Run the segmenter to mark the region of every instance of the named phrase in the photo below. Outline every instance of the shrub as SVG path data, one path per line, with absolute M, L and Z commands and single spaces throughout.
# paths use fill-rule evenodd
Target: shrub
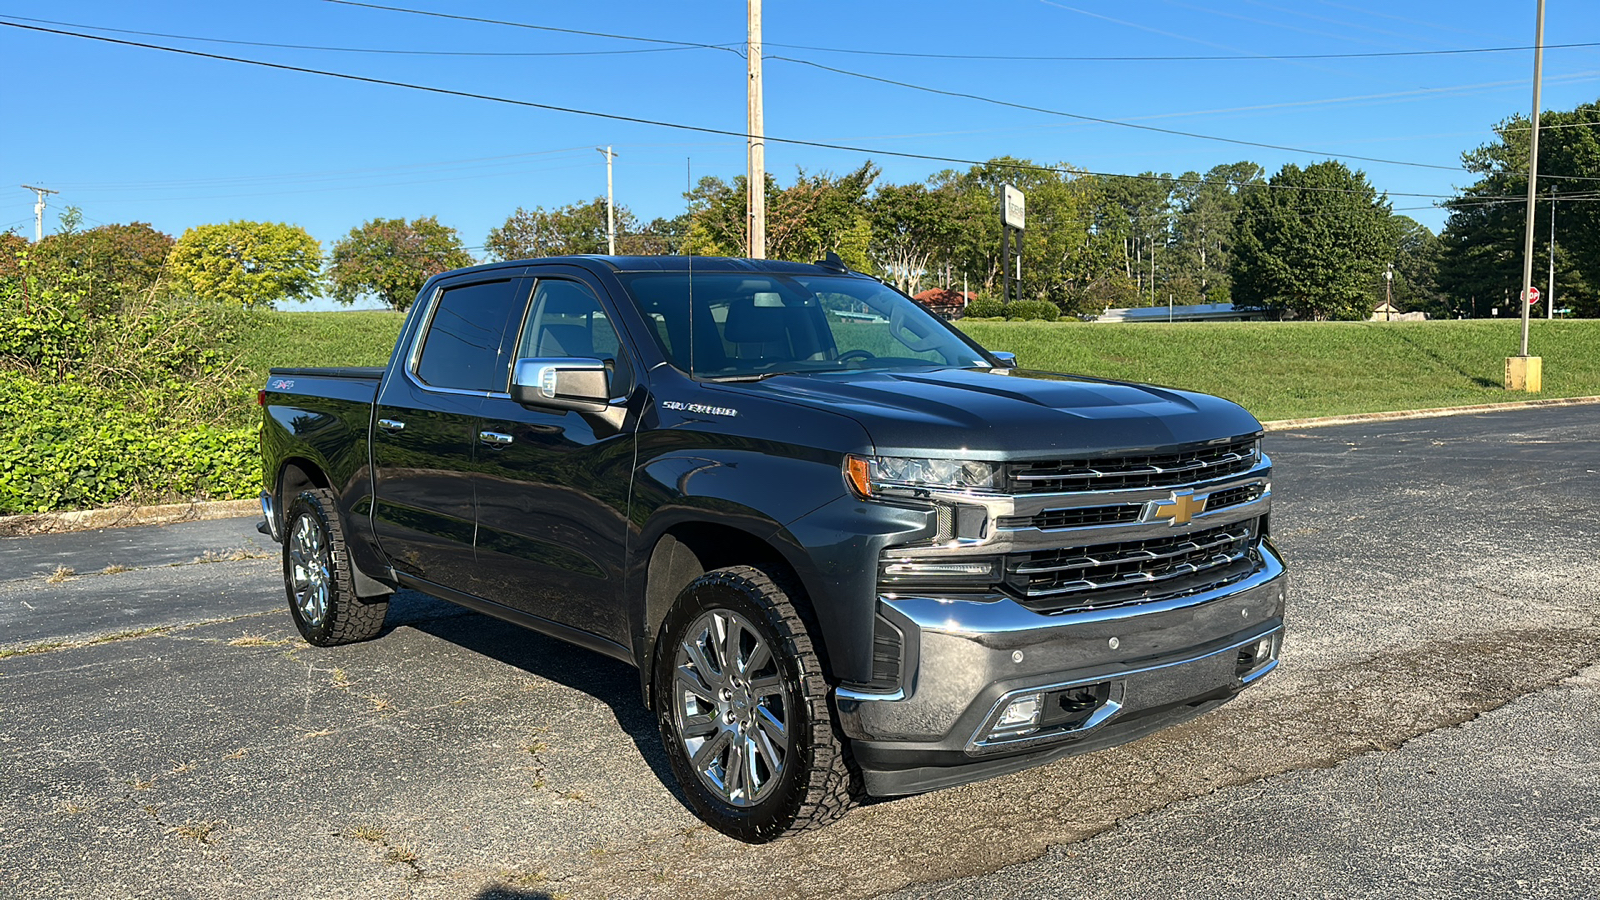
M 241 314 L 221 308 L 159 300 L 157 291 L 133 291 L 111 300 L 74 287 L 91 281 L 65 268 L 36 272 L 37 263 L 23 255 L 17 276 L 0 279 L 0 515 L 130 502 L 247 496 L 260 471 L 255 459 L 255 426 L 247 419 L 248 395 L 238 364 L 219 349 L 237 330 Z
M 1060 308 L 1052 302 L 1041 300 L 1020 300 L 1009 304 L 1005 309 L 1005 314 L 1008 319 L 1015 320 L 1030 320 L 1055 321 L 1060 318 Z
M 1006 311 L 1006 305 L 996 298 L 979 297 L 970 301 L 965 308 L 964 317 L 971 318 L 1004 316 Z

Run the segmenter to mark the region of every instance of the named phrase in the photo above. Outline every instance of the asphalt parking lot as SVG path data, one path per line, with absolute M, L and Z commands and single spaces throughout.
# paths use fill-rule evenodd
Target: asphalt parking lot
M 323 651 L 300 643 L 285 611 L 275 551 L 247 519 L 0 541 L 0 897 L 533 897 L 1200 896 L 1600 896 L 1600 548 L 1592 503 L 1600 483 L 1600 406 L 1577 406 L 1271 433 L 1267 446 L 1276 463 L 1273 529 L 1294 568 L 1286 663 L 1258 689 L 1203 719 L 1113 750 L 953 790 L 868 805 L 825 831 L 762 847 L 740 845 L 701 826 L 680 801 L 627 666 L 414 593 L 396 598 L 385 635 L 370 643 Z

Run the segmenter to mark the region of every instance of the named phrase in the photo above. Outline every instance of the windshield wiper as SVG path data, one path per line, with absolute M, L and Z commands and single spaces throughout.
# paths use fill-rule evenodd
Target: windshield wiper
M 703 378 L 704 381 L 716 383 L 755 382 L 779 375 L 796 374 L 790 371 L 773 371 L 760 373 Z

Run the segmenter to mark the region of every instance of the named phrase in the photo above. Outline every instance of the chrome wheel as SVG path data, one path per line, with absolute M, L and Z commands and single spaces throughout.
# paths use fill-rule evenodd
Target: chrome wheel
M 332 562 L 329 546 L 322 528 L 311 515 L 301 515 L 295 521 L 288 538 L 290 586 L 294 604 L 308 627 L 321 628 L 329 612 L 332 575 Z
M 792 701 L 777 659 L 767 641 L 746 618 L 726 608 L 705 611 L 691 623 L 676 651 L 672 710 L 676 732 L 700 781 L 721 799 L 736 807 L 750 807 L 767 798 L 777 788 L 793 748 Z

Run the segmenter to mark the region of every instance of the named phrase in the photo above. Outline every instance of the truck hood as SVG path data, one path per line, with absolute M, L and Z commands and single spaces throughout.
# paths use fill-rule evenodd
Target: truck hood
M 1124 452 L 1238 436 L 1261 430 L 1256 418 L 1236 404 L 1212 396 L 1154 386 L 1021 369 L 918 369 L 776 376 L 759 382 L 718 385 L 739 392 L 804 405 L 850 416 L 864 427 L 880 455 L 966 456 L 980 460 L 1089 456 L 1107 452 Z

